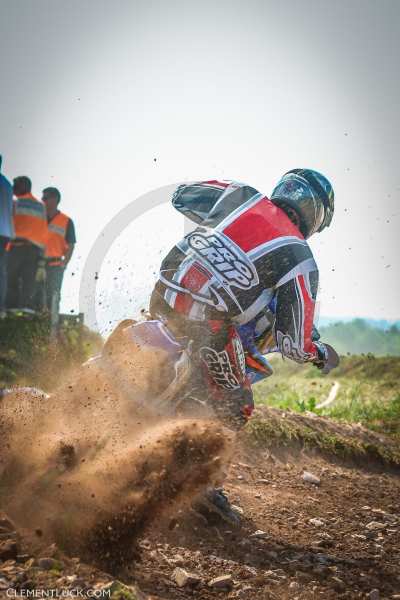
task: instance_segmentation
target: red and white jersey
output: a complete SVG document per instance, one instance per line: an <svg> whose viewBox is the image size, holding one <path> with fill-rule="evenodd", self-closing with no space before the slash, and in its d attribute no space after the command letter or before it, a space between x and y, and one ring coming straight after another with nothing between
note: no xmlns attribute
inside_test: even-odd
<svg viewBox="0 0 400 600"><path fill-rule="evenodd" d="M275 335L278 351L300 363L316 356L316 349L311 339L316 294L318 283L318 270L309 246L298 229L281 209L274 205L267 197L250 186L233 181L218 181L214 180L179 186L173 197L173 206L200 226L183 238L168 254L162 264L156 290L173 310L183 314L190 320L202 321L212 319L228 320L239 326L254 320L267 307L273 307L276 316Z"/></svg>

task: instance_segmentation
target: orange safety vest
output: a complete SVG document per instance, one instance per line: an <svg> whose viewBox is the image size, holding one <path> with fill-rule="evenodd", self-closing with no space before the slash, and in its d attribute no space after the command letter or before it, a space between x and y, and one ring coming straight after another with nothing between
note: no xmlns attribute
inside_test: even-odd
<svg viewBox="0 0 400 600"><path fill-rule="evenodd" d="M69 219L69 217L61 212L59 212L52 220L48 222L48 232L46 242L45 253L48 260L48 264L51 266L56 266L61 264L61 260L65 255L70 245L65 241Z"/></svg>
<svg viewBox="0 0 400 600"><path fill-rule="evenodd" d="M41 248L44 248L47 235L47 223L46 208L43 202L37 199L30 193L17 197L14 201L14 211L13 216L15 232L15 238L25 240ZM14 244L11 241L11 246Z"/></svg>

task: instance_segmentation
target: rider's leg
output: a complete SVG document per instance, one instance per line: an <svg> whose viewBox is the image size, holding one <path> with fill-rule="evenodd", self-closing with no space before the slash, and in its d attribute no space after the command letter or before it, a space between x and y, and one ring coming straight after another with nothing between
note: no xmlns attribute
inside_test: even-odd
<svg viewBox="0 0 400 600"><path fill-rule="evenodd" d="M193 341L195 354L203 374L203 378L207 385L209 402L213 405L214 410L224 423L237 430L245 425L253 409L253 398L250 385L246 376L244 351L236 329L232 325L221 322L209 322L202 335ZM193 508L210 522L216 516L222 519L232 527L240 526L241 519L240 515L230 503L229 499L221 488L209 488L194 503Z"/></svg>
<svg viewBox="0 0 400 600"><path fill-rule="evenodd" d="M239 429L246 423L253 409L253 399L250 384L246 376L244 351L237 330L232 324L222 321L193 322L172 310L158 294L154 292L149 310L154 317L162 317L167 321L167 325L176 336L186 336L191 340L193 361L198 368L194 369L197 381L193 381L193 396L199 395L200 400L205 398L210 401L219 417L230 426ZM221 488L209 488L193 503L193 508L209 520L216 515L234 527L240 526L240 516L230 504L229 500Z"/></svg>
<svg viewBox="0 0 400 600"><path fill-rule="evenodd" d="M172 309L155 290L151 296L150 311L154 318L161 318L166 321L167 327L178 337L188 337L191 341L191 354L195 367L196 381L193 381L193 394L201 393L201 400L205 399L211 403L218 416L226 423L236 428L241 427L246 423L253 409L253 401L250 383L246 374L245 355L239 334L235 326L228 320L191 321L187 316Z"/></svg>
<svg viewBox="0 0 400 600"><path fill-rule="evenodd" d="M196 345L197 357L203 372L203 376L207 384L210 399L217 414L227 423L236 429L242 427L247 421L253 409L253 398L250 383L246 374L245 357L241 341L236 329L231 323L211 321L207 324L209 331L208 335L202 336Z"/></svg>

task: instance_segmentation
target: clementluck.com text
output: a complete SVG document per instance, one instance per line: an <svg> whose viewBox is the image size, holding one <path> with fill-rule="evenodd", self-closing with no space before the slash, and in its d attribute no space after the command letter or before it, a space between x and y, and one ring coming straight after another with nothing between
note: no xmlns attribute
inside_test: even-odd
<svg viewBox="0 0 400 600"><path fill-rule="evenodd" d="M111 590L109 589L98 590L92 589L86 589L84 590L79 588L73 589L26 589L16 590L13 588L6 589L6 594L8 598L93 598L102 599L111 598Z"/></svg>

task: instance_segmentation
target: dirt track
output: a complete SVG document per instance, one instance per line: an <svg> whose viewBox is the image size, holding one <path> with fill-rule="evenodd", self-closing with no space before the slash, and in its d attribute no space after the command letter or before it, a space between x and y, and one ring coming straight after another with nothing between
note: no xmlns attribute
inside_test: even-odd
<svg viewBox="0 0 400 600"><path fill-rule="evenodd" d="M26 589L71 589L77 585L99 589L117 577L126 584L137 583L145 595L111 596L117 598L156 600L210 600L216 598L259 600L263 599L366 598L373 600L400 597L400 519L399 508L400 478L397 474L380 473L335 463L317 456L298 455L264 452L250 453L243 450L235 458L226 483L231 499L244 510L243 528L234 532L226 526L207 526L199 515L186 509L173 510L169 507L166 515L155 522L140 539L136 562L131 561L125 569L108 575L82 563L78 558L69 559L52 547L44 546L33 532L24 531L22 539L16 534L7 534L7 524L1 519L0 550L17 540L19 550L9 556L0 558L0 598L8 584ZM199 575L201 582L195 587L179 588L171 579L176 566ZM211 579L221 575L232 575L231 589L213 590L206 585ZM46 570L38 559L54 555L64 566ZM320 486L304 482L302 476L305 469L320 477ZM253 536L258 529L264 532Z"/></svg>
<svg viewBox="0 0 400 600"><path fill-rule="evenodd" d="M271 441L276 430L275 449L250 451L251 432L245 433L235 443L236 451L224 486L232 502L243 509L243 527L236 532L218 522L212 527L199 515L187 507L187 481L198 491L220 467L212 461L224 447L224 437L211 423L201 426L189 421L181 425L173 422L164 449L158 434L143 445L125 446L133 438L127 413L113 411L108 397L105 404L100 395L96 407L107 424L104 446L97 440L93 448L101 448L93 454L87 452L88 439L75 435L87 426L69 397L70 418L60 403L54 402L55 414L62 409L62 417L50 419L48 399L45 405L48 423L41 420L42 403L34 399L23 435L3 447L2 457L13 456L14 445L28 473L23 479L11 462L3 484L4 504L20 525L32 528L19 538L0 517L0 598L7 586L31 586L25 589L71 589L77 581L84 587L102 586L115 577L128 584L137 583L147 599L176 600L210 600L214 598L257 600L267 599L364 598L375 600L400 597L400 469L394 441L377 434L326 419L271 409L262 411L252 420L254 439ZM81 554L99 566L114 571L108 575L61 554L62 569L43 569L37 559L49 557L48 544L33 532L52 513L64 515L66 505L78 509L76 489L84 509L69 529L70 544L62 544L65 550L79 552L76 540L95 514L95 508L102 506L123 517L122 533L105 547L102 530L93 529L101 537L90 542L91 551ZM76 437L76 462L51 469L52 479L48 479L48 466L59 453L59 437L54 441L50 434L52 422L56 433L64 422L63 435L66 440ZM177 566L195 574L200 580L196 586L179 587L172 578ZM343 448L344 438L357 459L357 465L346 464L336 456L329 459L328 448ZM133 506L142 508L140 519L130 534L131 513L121 513L121 501L129 502L129 492L135 495ZM228 589L211 589L208 584L211 579L223 575L231 576ZM302 476L305 469L320 478L320 486L305 482ZM307 441L314 440L314 455L307 454L300 448ZM142 596L116 594L112 600L141 600ZM103 483L103 494L93 493L95 482ZM317 454L318 442L325 439L324 455ZM186 506L179 509L175 503L186 495ZM9 403L19 416L19 404L14 401ZM199 479L199 465L205 466L204 477ZM102 448L111 448L103 461ZM39 432L32 426L41 423ZM86 440L81 449L79 440ZM141 465L133 472L132 465Z"/></svg>
<svg viewBox="0 0 400 600"><path fill-rule="evenodd" d="M311 458L303 455L296 463L289 455L284 460L267 453L250 456L243 452L231 468L226 487L233 501L243 508L245 516L243 530L235 532L224 526L208 528L196 514L178 517L178 522L165 520L152 529L141 543L143 559L123 579L134 578L145 592L170 600L191 598L204 600L219 597L253 600L273 598L279 599L342 598L393 598L400 593L400 478L393 474L374 473L335 464L319 457ZM178 588L170 579L176 565L200 575L205 582L220 575L231 574L233 579L233 590L216 592L202 585L196 589ZM302 475L304 468L321 478L320 486L303 482ZM309 522L314 518L323 521L321 526ZM265 532L265 536L251 537L258 530Z"/></svg>

